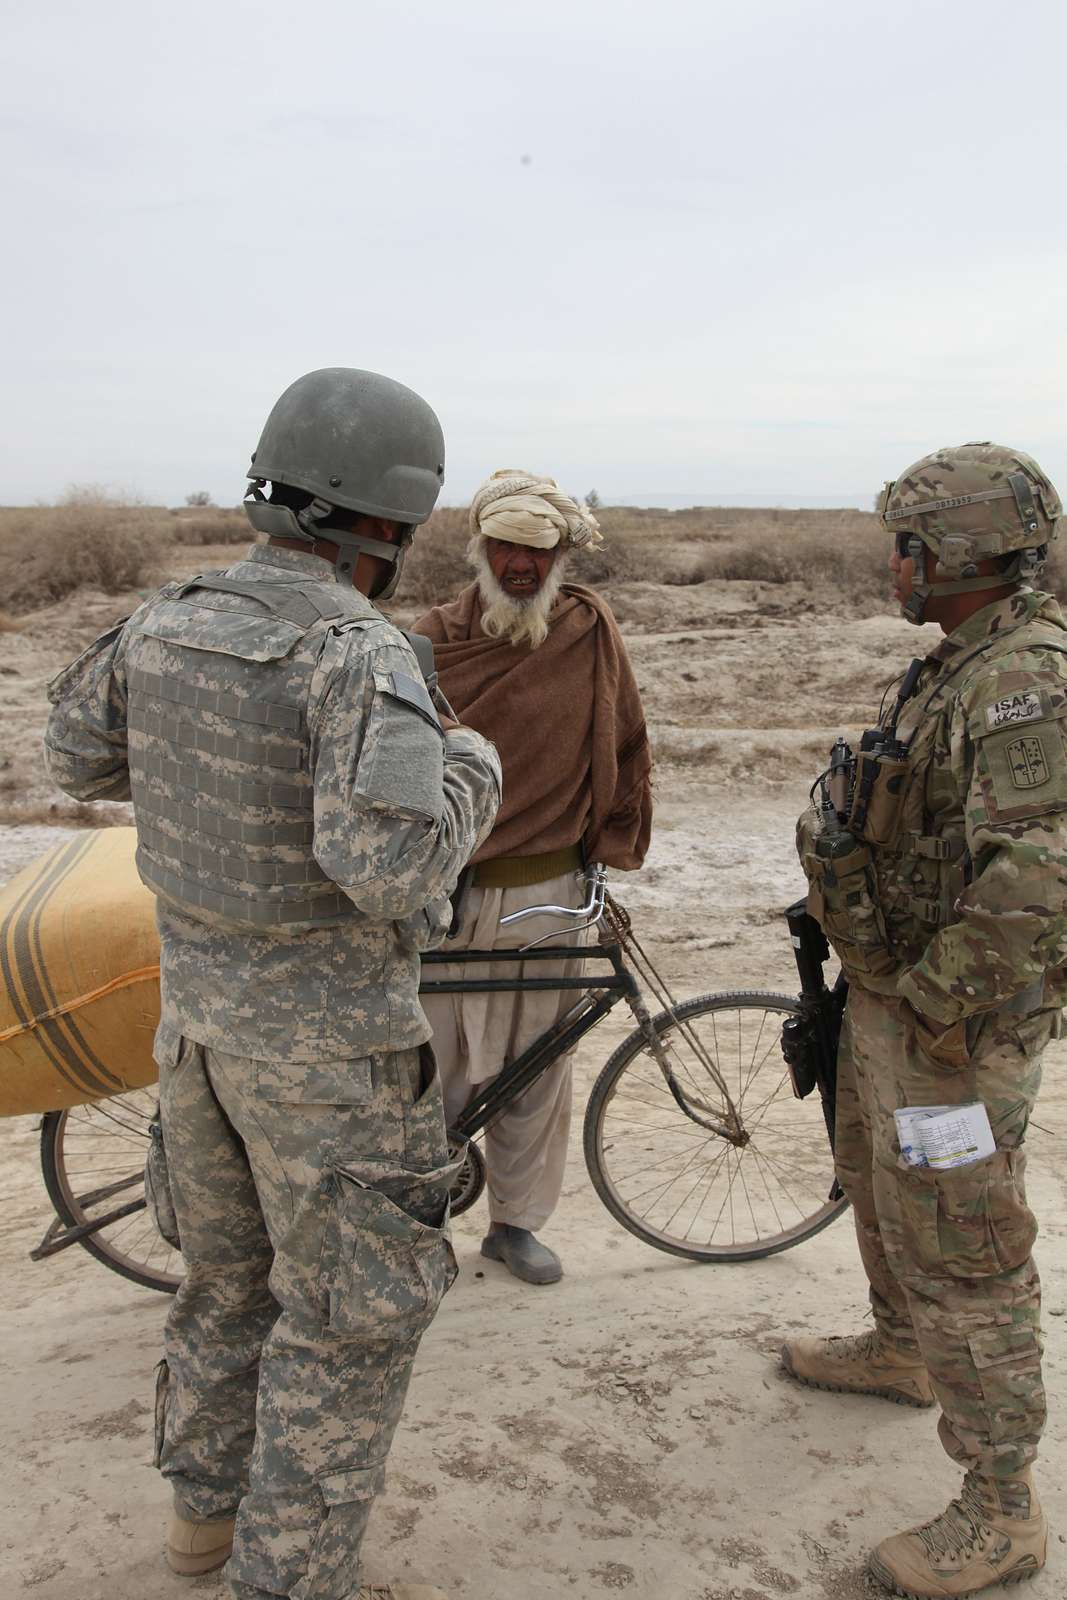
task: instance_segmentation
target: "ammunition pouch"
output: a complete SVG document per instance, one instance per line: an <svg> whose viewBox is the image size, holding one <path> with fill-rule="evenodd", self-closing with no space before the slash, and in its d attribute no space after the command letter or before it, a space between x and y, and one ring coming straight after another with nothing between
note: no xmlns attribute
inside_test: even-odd
<svg viewBox="0 0 1067 1600"><path fill-rule="evenodd" d="M809 886L807 907L833 947L847 976L866 986L880 988L882 980L894 977L901 964L889 947L884 917L878 903L873 854L868 844L848 832L834 833L822 831L815 813L805 813L798 825L798 851Z"/></svg>
<svg viewBox="0 0 1067 1600"><path fill-rule="evenodd" d="M908 759L861 750L856 759L856 774L852 804L847 825L849 831L870 843L883 846L892 845L897 837L907 787Z"/></svg>

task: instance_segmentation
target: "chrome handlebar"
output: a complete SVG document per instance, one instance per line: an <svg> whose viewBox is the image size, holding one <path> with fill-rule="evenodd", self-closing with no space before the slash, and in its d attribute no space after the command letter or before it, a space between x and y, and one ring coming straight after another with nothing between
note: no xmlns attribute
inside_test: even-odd
<svg viewBox="0 0 1067 1600"><path fill-rule="evenodd" d="M500 919L500 926L506 926L530 917L545 915L580 919L572 928L553 931L521 948L530 949L536 945L559 937L564 934L576 933L596 924L603 918L607 888L607 876L605 867L600 864L593 864L585 869L584 875L588 888L588 900L582 907L570 908L553 905L534 905L514 912Z"/></svg>

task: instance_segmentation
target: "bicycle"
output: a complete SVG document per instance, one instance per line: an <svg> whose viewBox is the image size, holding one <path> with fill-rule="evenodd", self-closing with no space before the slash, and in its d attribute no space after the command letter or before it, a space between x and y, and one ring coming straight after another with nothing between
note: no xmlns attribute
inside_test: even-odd
<svg viewBox="0 0 1067 1600"><path fill-rule="evenodd" d="M478 1137L496 1115L625 1000L637 1025L612 1053L593 1084L584 1118L583 1149L590 1180L609 1213L629 1232L659 1250L699 1262L735 1262L765 1258L811 1238L835 1220L848 1205L834 1180L822 1100L796 1098L781 1052L782 1024L807 1014L809 998L768 991L724 991L675 1003L632 929L628 914L609 896L603 867L586 870L587 900L581 907L531 906L502 920L549 915L572 921L560 938L597 928L598 944L557 944L551 934L517 950L438 950L423 955L423 993L576 990L576 1002L470 1102L449 1132L467 1154L452 1191L452 1215L460 1215L478 1201L487 1175ZM118 1273L145 1286L173 1293L180 1280L180 1257L161 1240L143 1209L143 1157L156 1109L152 1089L44 1116L41 1137L43 1176L58 1217L32 1257L39 1260L76 1242ZM515 979L433 979L434 966L513 962L519 969ZM575 977L537 977L537 964L571 959L610 969ZM661 1009L652 1015L639 976Z"/></svg>

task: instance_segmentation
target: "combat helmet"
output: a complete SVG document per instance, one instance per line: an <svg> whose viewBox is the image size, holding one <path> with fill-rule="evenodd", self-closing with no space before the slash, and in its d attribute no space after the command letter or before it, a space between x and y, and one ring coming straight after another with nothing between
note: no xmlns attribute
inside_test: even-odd
<svg viewBox="0 0 1067 1600"><path fill-rule="evenodd" d="M444 478L444 441L436 413L418 394L387 376L358 369L334 367L306 373L287 388L271 410L251 460L245 509L252 526L270 536L313 541L324 536L339 546L338 580L350 582L358 555L366 552L394 563L388 581L372 598L385 599L396 589L405 553L417 526L430 517ZM405 532L395 545L330 525L337 507L397 522ZM263 496L267 482L306 492L311 503L297 511Z"/></svg>
<svg viewBox="0 0 1067 1600"><path fill-rule="evenodd" d="M902 611L911 622L921 623L934 586L925 577L924 549L930 549L936 558L937 594L955 594L1002 587L1006 583L1029 582L1040 574L1063 509L1058 494L1032 456L987 442L973 442L957 447L946 447L920 459L896 480L886 483L877 505L884 524L895 535L901 556L911 556L915 562L911 596ZM1016 557L994 576L977 576L977 563L1003 554Z"/></svg>

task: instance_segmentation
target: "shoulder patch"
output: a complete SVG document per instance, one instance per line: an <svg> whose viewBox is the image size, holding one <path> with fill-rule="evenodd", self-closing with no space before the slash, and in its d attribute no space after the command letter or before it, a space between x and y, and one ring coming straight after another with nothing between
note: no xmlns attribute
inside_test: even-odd
<svg viewBox="0 0 1067 1600"><path fill-rule="evenodd" d="M434 704L424 683L398 671L393 671L388 676L388 688L394 696L420 713L435 726L440 728L440 720Z"/></svg>
<svg viewBox="0 0 1067 1600"><path fill-rule="evenodd" d="M1035 689L1026 689L1004 696L984 708L985 728L992 730L1021 723L1046 719L1053 714L1047 692Z"/></svg>
<svg viewBox="0 0 1067 1600"><path fill-rule="evenodd" d="M1019 821L1054 810L1067 809L1067 756L1060 721L1037 722L1032 726L1008 726L982 739L978 747L977 766L990 821Z"/></svg>

